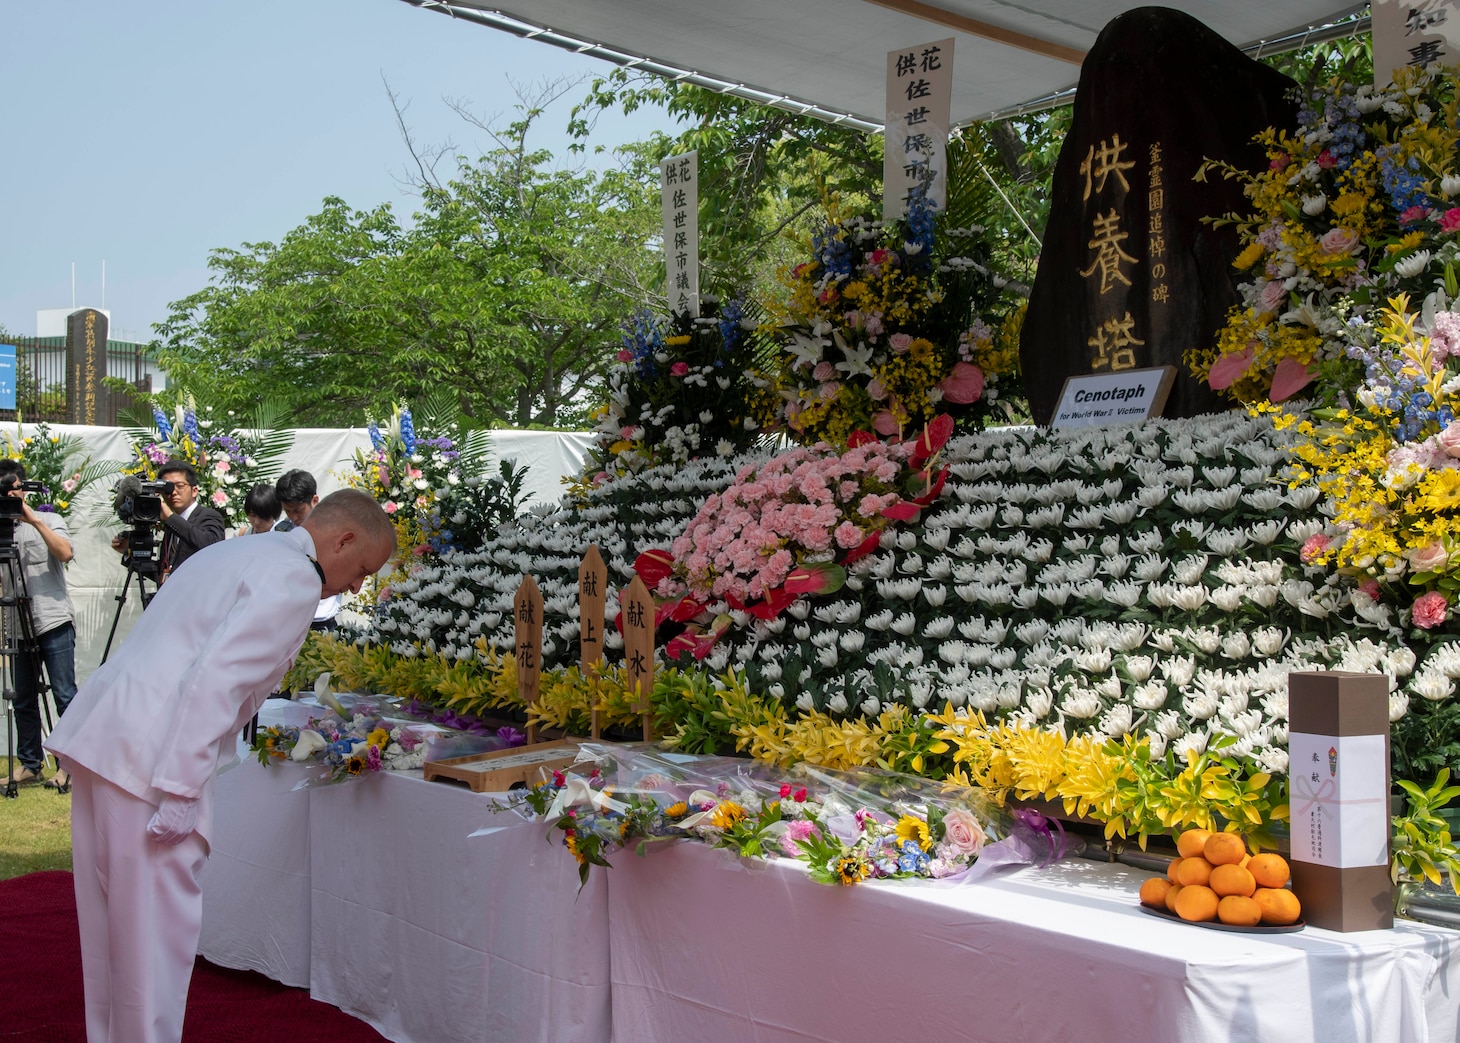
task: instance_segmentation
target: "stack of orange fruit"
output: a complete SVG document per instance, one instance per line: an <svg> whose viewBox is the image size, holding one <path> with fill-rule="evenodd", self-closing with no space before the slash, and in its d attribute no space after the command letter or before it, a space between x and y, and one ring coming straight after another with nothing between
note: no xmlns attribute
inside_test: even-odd
<svg viewBox="0 0 1460 1043"><path fill-rule="evenodd" d="M1155 877L1145 881L1140 890L1141 903L1154 908L1164 908L1189 922L1219 921L1233 926L1291 925L1301 917L1301 905L1287 885L1291 874L1287 861L1275 853L1249 855L1242 837L1235 833L1192 829L1182 832L1177 840L1179 856L1170 863L1166 878Z"/></svg>

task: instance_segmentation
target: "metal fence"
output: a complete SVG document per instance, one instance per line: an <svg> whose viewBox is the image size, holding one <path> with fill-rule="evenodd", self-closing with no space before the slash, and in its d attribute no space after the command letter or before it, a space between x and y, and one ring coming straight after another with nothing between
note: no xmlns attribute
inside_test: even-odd
<svg viewBox="0 0 1460 1043"><path fill-rule="evenodd" d="M47 421L57 423L75 422L68 395L66 337L33 338L15 338L16 355L17 410L0 410L0 420L22 419L27 422ZM151 377L147 370L146 347L140 344L108 339L106 354L106 376L119 379L140 391L152 391ZM119 412L134 404L129 394L104 387L98 392L96 424L103 426L117 426Z"/></svg>

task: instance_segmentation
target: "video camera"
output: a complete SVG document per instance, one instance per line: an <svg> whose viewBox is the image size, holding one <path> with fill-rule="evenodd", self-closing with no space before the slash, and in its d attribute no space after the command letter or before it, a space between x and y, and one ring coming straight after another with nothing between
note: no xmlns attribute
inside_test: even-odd
<svg viewBox="0 0 1460 1043"><path fill-rule="evenodd" d="M163 497L171 493L171 483L166 481L143 481L134 475L127 475L118 481L114 489L114 509L122 522L135 526L149 526L160 522Z"/></svg>
<svg viewBox="0 0 1460 1043"><path fill-rule="evenodd" d="M23 506L23 499L8 495L17 488L26 492L43 492L46 488L40 481L30 480L22 480L14 473L0 475L0 519L15 519L21 517Z"/></svg>

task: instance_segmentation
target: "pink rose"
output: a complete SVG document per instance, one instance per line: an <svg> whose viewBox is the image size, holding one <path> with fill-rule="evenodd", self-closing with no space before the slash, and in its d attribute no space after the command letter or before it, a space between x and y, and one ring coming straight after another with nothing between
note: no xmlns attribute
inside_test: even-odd
<svg viewBox="0 0 1460 1043"><path fill-rule="evenodd" d="M812 373L813 379L823 382L832 380L835 376L836 372L835 366L830 361L822 361L817 363Z"/></svg>
<svg viewBox="0 0 1460 1043"><path fill-rule="evenodd" d="M903 333L893 334L890 338L890 343L895 353L902 354L907 352L913 339L909 334Z"/></svg>
<svg viewBox="0 0 1460 1043"><path fill-rule="evenodd" d="M1412 568L1417 572L1440 572L1448 562L1448 553L1442 543L1432 542L1422 547L1415 548L1407 552L1406 556Z"/></svg>
<svg viewBox="0 0 1460 1043"><path fill-rule="evenodd" d="M1307 564L1311 563L1316 559L1326 553L1332 542L1329 537L1321 533L1317 533L1307 538L1300 551L1300 559L1302 563Z"/></svg>
<svg viewBox="0 0 1460 1043"><path fill-rule="evenodd" d="M1346 255L1352 253L1359 243L1359 236L1352 230L1341 227L1334 227L1321 237L1319 244L1324 253L1332 255Z"/></svg>
<svg viewBox="0 0 1460 1043"><path fill-rule="evenodd" d="M1281 154L1270 159L1269 169L1272 171L1280 171L1286 168L1291 161L1289 156L1285 154Z"/></svg>
<svg viewBox="0 0 1460 1043"><path fill-rule="evenodd" d="M633 357L632 352L626 349L622 349L617 353L616 357L618 361L626 363L632 361Z"/></svg>
<svg viewBox="0 0 1460 1043"><path fill-rule="evenodd" d="M1317 162L1320 169L1331 169L1337 165L1337 160L1327 148L1320 152Z"/></svg>
<svg viewBox="0 0 1460 1043"><path fill-rule="evenodd" d="M1443 232L1454 232L1460 229L1460 208L1453 208L1446 211L1440 221L1440 230Z"/></svg>
<svg viewBox="0 0 1460 1043"><path fill-rule="evenodd" d="M1359 584L1357 589L1362 593L1368 596L1372 601L1377 603L1380 598L1380 590L1378 580L1372 577Z"/></svg>
<svg viewBox="0 0 1460 1043"><path fill-rule="evenodd" d="M388 514L394 514L399 510L398 505L393 501L388 501L383 506L383 510Z"/></svg>
<svg viewBox="0 0 1460 1043"><path fill-rule="evenodd" d="M1287 295L1281 281L1273 280L1264 284L1259 299L1260 311L1264 313L1275 312L1284 301Z"/></svg>
<svg viewBox="0 0 1460 1043"><path fill-rule="evenodd" d="M887 437L899 433L900 426L895 416L886 409L876 414L873 419L873 426L877 433Z"/></svg>
<svg viewBox="0 0 1460 1043"><path fill-rule="evenodd" d="M976 855L987 841L987 835L975 816L965 808L954 808L947 813L944 818L945 835L938 847L938 854L943 857L950 857L960 855Z"/></svg>
<svg viewBox="0 0 1460 1043"><path fill-rule="evenodd" d="M1411 224L1424 219L1429 213L1428 209L1423 206L1416 205L1405 209L1401 214L1399 218L1400 225Z"/></svg>
<svg viewBox="0 0 1460 1043"><path fill-rule="evenodd" d="M1460 421L1452 421L1447 427L1436 436L1437 443L1447 456L1454 458L1460 458Z"/></svg>
<svg viewBox="0 0 1460 1043"><path fill-rule="evenodd" d="M938 386L947 401L957 404L970 404L978 401L982 396L985 384L982 370L973 364L961 361L956 364L950 374Z"/></svg>
<svg viewBox="0 0 1460 1043"><path fill-rule="evenodd" d="M868 396L875 401L882 401L888 397L889 391L880 380L875 378L869 382L866 389Z"/></svg>
<svg viewBox="0 0 1460 1043"><path fill-rule="evenodd" d="M680 361L672 364L670 368L671 375L677 377L682 377L688 374L689 368L687 363Z"/></svg>
<svg viewBox="0 0 1460 1043"><path fill-rule="evenodd" d="M1412 620L1414 625L1422 629L1432 629L1445 622L1448 610L1448 603L1445 597L1437 591L1431 591L1416 599L1412 608Z"/></svg>
<svg viewBox="0 0 1460 1043"><path fill-rule="evenodd" d="M833 381L828 381L820 386L819 392L822 399L827 400L834 398L839 391L841 386L839 382Z"/></svg>

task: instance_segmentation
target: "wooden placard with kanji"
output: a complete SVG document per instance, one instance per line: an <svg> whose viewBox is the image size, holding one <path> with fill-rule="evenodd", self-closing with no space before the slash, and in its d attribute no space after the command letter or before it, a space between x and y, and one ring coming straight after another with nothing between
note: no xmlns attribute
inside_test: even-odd
<svg viewBox="0 0 1460 1043"><path fill-rule="evenodd" d="M584 555L578 571L580 623L580 667L585 677L595 664L601 661L604 655L603 634L606 600L607 570L597 546L590 545ZM600 737L600 709L595 698L591 710L591 737L596 740Z"/></svg>
<svg viewBox="0 0 1460 1043"><path fill-rule="evenodd" d="M647 587L637 574L632 581L620 594L621 620L624 637L626 677L629 688L636 693L636 708L641 715L644 741L653 741L651 697L654 679L654 639L655 605Z"/></svg>
<svg viewBox="0 0 1460 1043"><path fill-rule="evenodd" d="M539 587L531 575L525 575L514 598L514 622L518 693L529 713L527 733L529 743L537 742L537 732L531 713L539 697L542 660L543 600Z"/></svg>

